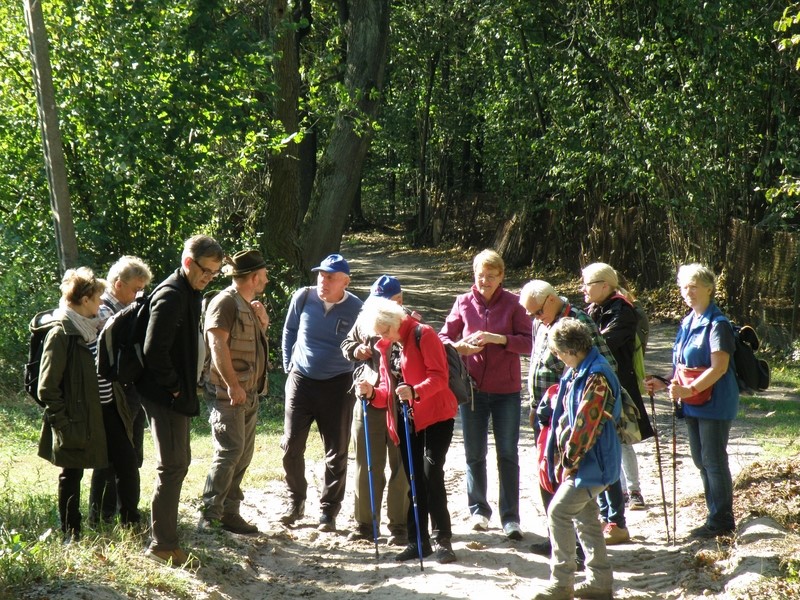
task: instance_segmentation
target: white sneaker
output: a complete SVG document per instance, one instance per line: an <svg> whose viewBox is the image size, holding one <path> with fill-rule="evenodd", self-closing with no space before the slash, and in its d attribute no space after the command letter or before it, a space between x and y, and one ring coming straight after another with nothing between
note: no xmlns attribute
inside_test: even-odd
<svg viewBox="0 0 800 600"><path fill-rule="evenodd" d="M489 519L486 517L477 513L471 516L472 529L475 531L487 531L489 524Z"/></svg>
<svg viewBox="0 0 800 600"><path fill-rule="evenodd" d="M519 523L515 522L507 522L503 527L504 532L507 538L516 541L523 540L523 535Z"/></svg>

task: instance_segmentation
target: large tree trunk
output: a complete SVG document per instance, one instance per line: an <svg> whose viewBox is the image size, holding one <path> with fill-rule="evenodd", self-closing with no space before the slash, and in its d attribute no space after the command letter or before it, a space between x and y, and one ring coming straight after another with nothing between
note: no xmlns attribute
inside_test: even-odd
<svg viewBox="0 0 800 600"><path fill-rule="evenodd" d="M360 183L362 170L372 133L370 122L375 118L383 87L388 41L390 2L386 0L354 0L345 5L348 20L346 25L347 53L344 83L353 105L342 107L335 121L328 145L319 163L313 196L301 228L302 266L306 271L316 265L323 257L339 248L349 213Z"/></svg>
<svg viewBox="0 0 800 600"><path fill-rule="evenodd" d="M24 9L30 44L33 73L38 109L46 171L49 183L50 201L53 217L57 249L61 272L65 272L69 268L77 266L78 260L77 240L74 228L62 141L59 126L49 53L49 45L40 0L25 0Z"/></svg>
<svg viewBox="0 0 800 600"><path fill-rule="evenodd" d="M298 144L293 140L287 143L279 154L268 157L267 163L270 179L268 196L265 200L261 217L261 229L267 234L263 236L262 245L269 256L281 258L296 266L301 262L297 236L300 210L300 195L299 154ZM298 66L298 46L293 26L286 22L294 20L285 0L277 0L272 4L271 29L275 36L275 51L281 55L274 68L275 79L281 91L276 95L275 114L288 134L297 133L299 126L298 111L297 107L300 85Z"/></svg>

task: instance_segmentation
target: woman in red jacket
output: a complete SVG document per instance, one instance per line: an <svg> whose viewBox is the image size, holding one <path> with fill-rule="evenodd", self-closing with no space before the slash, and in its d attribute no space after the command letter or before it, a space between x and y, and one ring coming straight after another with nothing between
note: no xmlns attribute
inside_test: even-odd
<svg viewBox="0 0 800 600"><path fill-rule="evenodd" d="M379 386L375 387L365 381L358 381L358 392L378 408L385 408L389 434L395 443L400 445L406 474L410 484L409 453L413 461L422 552L423 558L433 554L428 524L430 514L431 529L437 531L435 559L442 564L457 560L451 545L452 530L444 478L444 466L454 429L454 418L457 411L457 400L448 387L448 366L444 347L433 329L410 316L397 303L381 298L371 298L364 304L359 320L360 327L382 338L375 346L381 353ZM403 561L419 558L417 542L417 526L413 504L409 507L407 522L409 544L395 559ZM401 404L408 405L410 436L410 453L407 444Z"/></svg>

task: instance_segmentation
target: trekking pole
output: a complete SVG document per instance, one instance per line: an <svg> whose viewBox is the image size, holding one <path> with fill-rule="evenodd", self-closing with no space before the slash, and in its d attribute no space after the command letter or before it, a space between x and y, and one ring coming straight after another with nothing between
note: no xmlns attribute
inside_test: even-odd
<svg viewBox="0 0 800 600"><path fill-rule="evenodd" d="M673 520L672 524L673 542L673 546L676 540L676 514L677 512L676 497L677 482L676 477L676 450L677 446L676 437L676 419L679 408L677 401L674 405L674 409L672 412L672 462L673 496L672 500L673 506Z"/></svg>
<svg viewBox="0 0 800 600"><path fill-rule="evenodd" d="M375 558L379 559L378 538L378 528L374 494L374 490L372 466L371 453L369 437L368 418L367 411L368 405L366 396L362 395L360 398L362 407L365 442L367 461L368 477L373 530L373 536L375 547Z"/></svg>
<svg viewBox="0 0 800 600"><path fill-rule="evenodd" d="M667 540L667 544L671 543L666 498L661 457L659 437L657 427L657 423L654 396L653 392L649 393L651 407L652 421L656 447L656 451L658 470L660 482L662 500L662 504Z"/></svg>
<svg viewBox="0 0 800 600"><path fill-rule="evenodd" d="M420 570L424 572L423 559L423 553L421 535L420 521L418 507L415 477L414 471L409 424L408 411L408 405L405 403L401 403L402 407L408 458L409 472L409 476L412 494L412 499L416 528L418 554L420 562Z"/></svg>

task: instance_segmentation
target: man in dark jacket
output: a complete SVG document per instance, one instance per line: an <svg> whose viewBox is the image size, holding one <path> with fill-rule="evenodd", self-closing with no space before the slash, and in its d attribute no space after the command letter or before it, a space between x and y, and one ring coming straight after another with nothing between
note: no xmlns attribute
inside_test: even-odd
<svg viewBox="0 0 800 600"><path fill-rule="evenodd" d="M150 316L144 344L145 372L137 385L151 427L157 464L157 472L151 507L152 542L145 555L158 562L175 566L196 566L196 559L187 554L179 547L177 530L178 508L181 488L191 460L190 443L190 418L199 414L197 388L198 374L204 358L201 354L199 322L203 289L219 274L224 252L214 239L204 235L196 235L185 242L180 267L154 290L150 303Z"/></svg>

